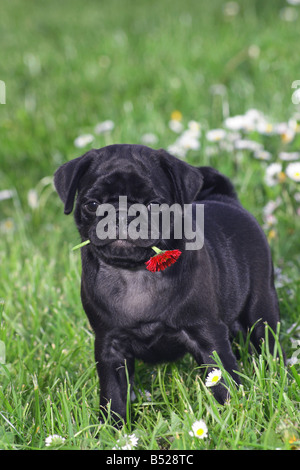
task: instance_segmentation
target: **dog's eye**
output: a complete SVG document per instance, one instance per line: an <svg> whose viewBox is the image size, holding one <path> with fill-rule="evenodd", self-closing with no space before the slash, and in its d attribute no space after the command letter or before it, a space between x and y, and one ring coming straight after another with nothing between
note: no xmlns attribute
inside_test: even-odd
<svg viewBox="0 0 300 470"><path fill-rule="evenodd" d="M99 205L96 201L92 201L90 202L89 202L84 206L87 211L91 213L95 213L96 212Z"/></svg>

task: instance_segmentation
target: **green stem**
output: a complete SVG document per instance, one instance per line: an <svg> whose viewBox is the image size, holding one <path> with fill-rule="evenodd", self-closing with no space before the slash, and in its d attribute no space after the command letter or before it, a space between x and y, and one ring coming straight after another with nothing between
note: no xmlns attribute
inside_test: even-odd
<svg viewBox="0 0 300 470"><path fill-rule="evenodd" d="M150 247L158 254L162 253L162 250L161 250L155 246Z"/></svg>
<svg viewBox="0 0 300 470"><path fill-rule="evenodd" d="M90 240L87 240L73 247L72 250L73 251L86 245L90 243Z"/></svg>

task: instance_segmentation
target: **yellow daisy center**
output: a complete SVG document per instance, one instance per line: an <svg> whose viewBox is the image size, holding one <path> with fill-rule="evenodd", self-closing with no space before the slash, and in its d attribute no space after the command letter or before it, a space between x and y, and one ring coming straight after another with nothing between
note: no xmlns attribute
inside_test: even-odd
<svg viewBox="0 0 300 470"><path fill-rule="evenodd" d="M271 229L268 235L268 239L270 240L275 238L276 236L276 231L272 229L272 231Z"/></svg>
<svg viewBox="0 0 300 470"><path fill-rule="evenodd" d="M286 176L284 172L281 171L278 175L279 182L284 182L286 180Z"/></svg>
<svg viewBox="0 0 300 470"><path fill-rule="evenodd" d="M272 132L273 128L272 124L268 123L266 126L266 132Z"/></svg>
<svg viewBox="0 0 300 470"><path fill-rule="evenodd" d="M205 431L201 428L197 429L196 433L198 436L202 436L204 432Z"/></svg>
<svg viewBox="0 0 300 470"><path fill-rule="evenodd" d="M176 110L174 111L173 111L171 115L171 119L177 121L181 121L182 119L182 113L180 111Z"/></svg>

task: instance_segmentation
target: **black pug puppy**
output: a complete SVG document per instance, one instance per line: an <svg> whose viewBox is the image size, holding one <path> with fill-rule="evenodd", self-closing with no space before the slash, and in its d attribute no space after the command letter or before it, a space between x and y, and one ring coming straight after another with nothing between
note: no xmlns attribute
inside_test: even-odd
<svg viewBox="0 0 300 470"><path fill-rule="evenodd" d="M256 349L265 335L265 321L274 331L279 320L279 308L273 280L273 269L270 251L265 235L255 219L238 202L233 186L226 177L209 167L196 168L170 155L163 150L155 150L139 145L112 145L101 149L88 151L85 155L63 164L56 172L54 179L56 189L64 204L65 215L71 213L76 195L75 219L82 241L89 239L91 243L81 249L82 263L81 297L83 306L95 334L95 355L100 382L100 404L104 414L110 401L112 413L125 420L128 384L133 384L135 357L150 363L173 361L190 352L199 365L213 363L212 355L215 350L237 384L241 381L235 372L238 367L230 342L240 330L244 335L257 322L250 339ZM194 207L200 204L204 204L204 245L197 249L190 249L184 234L181 239L174 236L174 219L171 223L170 238L162 238L160 226L158 235L144 239L120 238L121 213L118 209L119 196L127 196L128 205L139 203L151 208L153 204L177 204L183 208L192 203ZM155 254L152 249L154 245L164 250L179 249L182 253L176 263L161 272L149 272L144 263ZM115 238L100 239L97 235L97 225L103 216L96 215L102 204L109 204L116 209ZM212 389L216 399L222 404L229 397L222 381ZM271 350L274 345L274 338L270 335L269 342ZM192 225L203 232L203 226Z"/></svg>

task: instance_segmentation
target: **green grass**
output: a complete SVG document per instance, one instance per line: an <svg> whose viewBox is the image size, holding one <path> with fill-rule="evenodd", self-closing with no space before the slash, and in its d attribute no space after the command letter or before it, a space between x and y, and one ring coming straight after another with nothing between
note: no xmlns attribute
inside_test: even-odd
<svg viewBox="0 0 300 470"><path fill-rule="evenodd" d="M282 9L288 5L284 0L268 2L239 0L239 13L231 18L223 14L224 2L164 0L112 0L80 2L76 0L61 2L2 0L0 26L2 40L0 79L6 82L6 105L0 105L1 148L0 188L12 191L12 197L0 202L0 449L44 449L47 436L58 434L64 438L62 449L108 449L123 446L128 434L138 436L138 449L288 449L299 446L299 365L285 367L268 353L267 344L261 356L248 357L246 345L237 346L240 354L239 364L243 385L238 391L227 379L233 398L223 407L217 404L204 383L203 372L189 356L176 363L154 367L138 362L136 366L136 399L128 409L132 418L122 431L115 431L108 422L100 427L98 423L98 381L93 358L93 335L80 303L80 252L70 250L80 241L71 217L64 217L62 205L51 184L52 174L61 163L78 156L92 146L79 149L74 146L74 139L84 133L93 133L96 123L112 119L116 126L111 133L97 135L92 145L98 147L111 143L141 143L143 134L151 132L157 136L155 147L169 147L178 137L168 127L171 113L177 108L182 113L184 127L192 119L202 124L201 149L187 153L187 160L194 164L212 165L232 178L244 205L264 225L263 208L271 200L281 199L275 214L278 222L266 229L276 266L281 272L277 278L281 312L280 339L289 359L295 351L292 341L299 339L294 324L299 324L300 302L299 275L300 260L299 223L299 203L295 194L300 191L300 184L287 179L272 187L265 184L264 177L270 162L257 161L249 151L237 152L206 141L205 130L224 126L220 95L211 93L211 85L224 84L223 104L228 105L231 117L253 108L260 109L273 122L286 122L298 110L291 100L293 81L299 79L297 40L300 20L300 7L295 7L299 19L292 22L282 20ZM260 141L272 154L272 161L278 161L278 151L299 151L299 134L287 145L276 135L268 136L255 133L245 137ZM193 422L204 419L208 429L208 437L202 440L189 436ZM31 189L38 200L37 207L27 202Z"/></svg>

